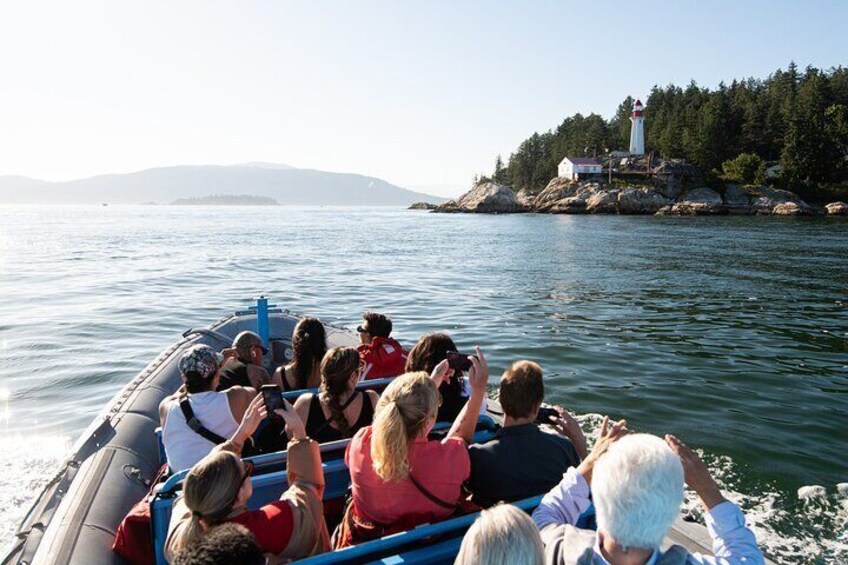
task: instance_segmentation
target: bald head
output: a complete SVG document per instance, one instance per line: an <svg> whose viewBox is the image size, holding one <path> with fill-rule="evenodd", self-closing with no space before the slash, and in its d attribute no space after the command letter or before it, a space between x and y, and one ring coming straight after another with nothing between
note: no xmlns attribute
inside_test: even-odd
<svg viewBox="0 0 848 565"><path fill-rule="evenodd" d="M254 347L262 347L263 345L260 336L253 332L249 331L243 331L235 337L232 347L235 349L238 359L244 362L251 362L252 358L251 352Z"/></svg>

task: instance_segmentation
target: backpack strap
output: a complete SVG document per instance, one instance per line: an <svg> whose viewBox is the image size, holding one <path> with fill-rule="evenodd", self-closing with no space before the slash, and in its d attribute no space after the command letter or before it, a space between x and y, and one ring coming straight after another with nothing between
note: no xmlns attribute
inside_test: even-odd
<svg viewBox="0 0 848 565"><path fill-rule="evenodd" d="M459 509L459 504L450 504L439 498L422 486L413 476L410 471L408 477L417 490L429 500L435 504L443 508L453 510L455 511Z"/></svg>
<svg viewBox="0 0 848 565"><path fill-rule="evenodd" d="M187 395L181 395L179 402L180 408L190 429L204 438L216 445L220 445L227 440L221 436L207 429L203 425L195 415L192 408Z"/></svg>

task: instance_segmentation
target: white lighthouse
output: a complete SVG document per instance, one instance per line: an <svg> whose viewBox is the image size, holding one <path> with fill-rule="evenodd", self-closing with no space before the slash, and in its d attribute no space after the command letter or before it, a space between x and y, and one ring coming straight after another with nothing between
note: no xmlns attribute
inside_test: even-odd
<svg viewBox="0 0 848 565"><path fill-rule="evenodd" d="M635 155L642 155L645 153L644 144L644 127L643 106L640 100L636 100L633 109L631 118L631 131L629 153Z"/></svg>

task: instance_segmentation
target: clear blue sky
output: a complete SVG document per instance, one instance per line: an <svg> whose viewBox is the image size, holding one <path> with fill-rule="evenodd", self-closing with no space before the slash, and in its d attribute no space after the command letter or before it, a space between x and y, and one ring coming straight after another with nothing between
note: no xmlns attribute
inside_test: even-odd
<svg viewBox="0 0 848 565"><path fill-rule="evenodd" d="M399 185L467 185L476 172L489 171L498 152L505 157L530 133L549 129L574 112L612 114L625 95L644 97L653 84L697 82L710 87L737 77L763 77L792 61L827 68L848 62L848 2L647 2L483 1L231 2L195 1L5 2L0 10L0 174L19 174L54 180L173 164L226 164L258 160L377 176Z"/></svg>

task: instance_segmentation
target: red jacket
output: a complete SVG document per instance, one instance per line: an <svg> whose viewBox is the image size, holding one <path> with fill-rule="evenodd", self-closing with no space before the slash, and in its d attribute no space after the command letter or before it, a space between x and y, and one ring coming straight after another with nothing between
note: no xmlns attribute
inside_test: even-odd
<svg viewBox="0 0 848 565"><path fill-rule="evenodd" d="M361 357L367 365L362 374L362 380L367 380L398 376L404 372L408 353L397 341L391 338L373 337L370 344L362 344L358 348Z"/></svg>

